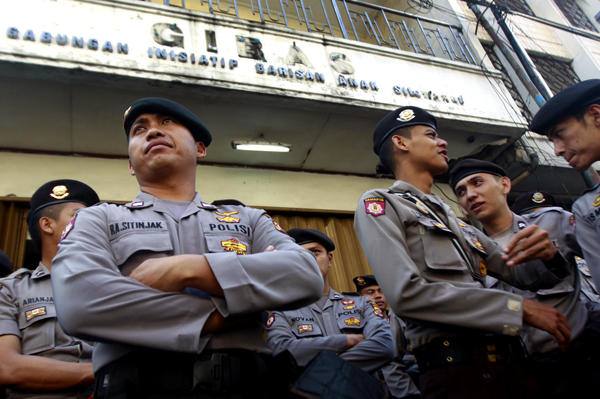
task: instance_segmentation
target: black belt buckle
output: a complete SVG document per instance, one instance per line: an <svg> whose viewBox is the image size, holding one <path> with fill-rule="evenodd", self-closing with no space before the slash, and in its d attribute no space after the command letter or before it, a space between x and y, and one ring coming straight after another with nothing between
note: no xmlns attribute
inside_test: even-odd
<svg viewBox="0 0 600 399"><path fill-rule="evenodd" d="M209 356L203 357L195 361L193 372L193 384L192 391L197 388L214 392L223 392L232 385L230 361L229 356L224 353L214 353Z"/></svg>

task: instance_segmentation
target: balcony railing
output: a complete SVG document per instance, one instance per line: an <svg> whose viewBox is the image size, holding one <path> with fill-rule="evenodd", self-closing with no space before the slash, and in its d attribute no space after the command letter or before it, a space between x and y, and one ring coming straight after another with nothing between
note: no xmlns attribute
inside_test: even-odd
<svg viewBox="0 0 600 399"><path fill-rule="evenodd" d="M288 28L323 34L355 41L389 47L401 50L473 64L477 63L463 35L462 27L357 0L141 0L169 6L230 16L236 18L270 24L282 25Z"/></svg>

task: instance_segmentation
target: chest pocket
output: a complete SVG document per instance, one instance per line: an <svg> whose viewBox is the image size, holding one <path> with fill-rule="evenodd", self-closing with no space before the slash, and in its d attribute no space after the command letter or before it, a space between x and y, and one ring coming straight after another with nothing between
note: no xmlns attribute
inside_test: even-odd
<svg viewBox="0 0 600 399"><path fill-rule="evenodd" d="M170 232L166 231L138 231L124 234L111 241L112 251L117 265L122 265L135 253L141 251L152 253L166 253L171 256L173 249L169 233Z"/></svg>
<svg viewBox="0 0 600 399"><path fill-rule="evenodd" d="M452 243L452 239L456 237L452 231L447 227L430 219L418 218L418 227L422 243L427 268L435 271L464 272L469 270L462 260L462 258Z"/></svg>
<svg viewBox="0 0 600 399"><path fill-rule="evenodd" d="M250 227L242 223L211 223L203 222L202 227L206 242L207 248L210 253L231 252L240 255L252 254L251 248L252 242L250 237L251 233Z"/></svg>
<svg viewBox="0 0 600 399"><path fill-rule="evenodd" d="M341 331L349 332L355 334L361 332L364 327L365 319L364 320L363 310L357 308L352 310L346 311L342 310L337 313L336 312L336 316L338 327ZM368 306L364 307L368 309Z"/></svg>
<svg viewBox="0 0 600 399"><path fill-rule="evenodd" d="M305 338L312 337L323 336L321 329L316 323L312 322L299 322L292 325L292 330L294 334L297 338Z"/></svg>
<svg viewBox="0 0 600 399"><path fill-rule="evenodd" d="M52 303L37 303L21 308L18 317L18 325L23 338L21 342L22 351L24 355L35 354L55 348L55 331L57 323L55 305Z"/></svg>

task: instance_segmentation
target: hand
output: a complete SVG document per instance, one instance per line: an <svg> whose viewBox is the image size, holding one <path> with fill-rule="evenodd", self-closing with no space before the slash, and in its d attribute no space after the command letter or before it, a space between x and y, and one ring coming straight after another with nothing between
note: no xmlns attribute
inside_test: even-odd
<svg viewBox="0 0 600 399"><path fill-rule="evenodd" d="M554 336L558 342L559 348L563 353L567 349L570 339L570 327L566 317L553 307L548 305L537 302L524 298L523 307L523 322L529 325L540 329L546 331Z"/></svg>
<svg viewBox="0 0 600 399"><path fill-rule="evenodd" d="M346 335L347 339L347 345L346 350L347 350L353 347L364 340L365 336L362 334L348 334Z"/></svg>
<svg viewBox="0 0 600 399"><path fill-rule="evenodd" d="M186 286L185 281L189 276L188 271L194 267L194 261L197 260L194 255L178 255L168 257L147 259L138 266L129 276L145 285L159 290L165 292L181 292Z"/></svg>
<svg viewBox="0 0 600 399"><path fill-rule="evenodd" d="M276 251L275 247L271 245L270 245L262 252L272 252Z"/></svg>
<svg viewBox="0 0 600 399"><path fill-rule="evenodd" d="M536 259L540 259L544 261L551 261L557 253L557 249L550 239L547 231L541 229L536 225L529 225L524 229L517 233L503 249L504 254L502 257L506 262L507 266L513 266L520 263L524 263Z"/></svg>

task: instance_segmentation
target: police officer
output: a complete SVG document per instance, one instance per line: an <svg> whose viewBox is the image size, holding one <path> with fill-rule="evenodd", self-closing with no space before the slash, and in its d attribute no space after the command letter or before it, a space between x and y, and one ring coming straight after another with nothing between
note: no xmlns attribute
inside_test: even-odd
<svg viewBox="0 0 600 399"><path fill-rule="evenodd" d="M58 250L58 244L63 231L78 210L99 203L99 198L93 189L79 181L63 179L47 182L34 193L30 201L30 209L26 218L30 235L35 246L41 253L41 261L35 270L30 270L23 268L0 280L0 386L7 386L7 398L87 398L91 393L94 380L91 361L93 347L88 343L66 334L57 321L50 274L53 259ZM66 293L70 301L77 301L78 297L72 293Z"/></svg>
<svg viewBox="0 0 600 399"><path fill-rule="evenodd" d="M508 287L508 290L529 299L552 306L565 315L571 329L570 344L566 356L559 352L557 343L552 335L544 331L528 326L521 331L521 335L530 355L535 361L535 369L544 397L560 397L567 395L578 396L584 394L580 383L584 373L590 372L592 366L585 360L591 348L587 348L583 354L575 352L582 347L576 343L585 341L590 332L585 330L589 320L588 310L580 298L581 287L577 264L573 251L567 244L566 231L561 229L568 221L561 212L555 211L546 212L543 218L527 219L511 212L507 202L507 196L511 189L511 182L502 168L493 163L472 159L467 159L458 163L450 173L450 183L462 207L469 215L482 224L486 234L502 246L506 245L515 234L534 224L548 232L549 245L555 245L570 265L570 275L554 287L531 292ZM539 203L543 203L544 197L539 193L535 198Z"/></svg>
<svg viewBox="0 0 600 399"><path fill-rule="evenodd" d="M463 234L461 223L446 204L431 192L434 177L447 171L447 143L438 137L436 117L419 108L408 106L392 111L375 127L373 149L387 169L393 172L397 180L389 190L377 189L368 191L360 198L355 217L355 229L370 264L394 313L407 322L406 337L410 341L421 371L420 390L424 398L455 396L465 398L496 397L527 397L530 393L527 383L533 380L516 377L525 373L518 337L523 322L547 330L564 346L568 342L569 330L566 318L552 307L531 301L511 293L484 289L484 278L487 273L523 289L535 290L552 287L569 273L564 260L552 245L536 255L544 261L530 259L526 250L541 240L540 229L532 228L521 232L503 250L481 233Z"/></svg>
<svg viewBox="0 0 600 399"><path fill-rule="evenodd" d="M600 304L589 304L591 301L596 303L600 301L600 295L593 281L587 262L582 258L583 254L575 235L575 219L573 214L560 207L552 194L540 191L534 192L527 192L516 198L511 207L512 212L523 217L528 224L537 224L549 232L561 232L557 237L557 244L559 248L566 249L574 255L579 272L581 288L580 299L589 309L593 309L595 314L596 308L600 308Z"/></svg>
<svg viewBox="0 0 600 399"><path fill-rule="evenodd" d="M420 394L413 380L418 381L418 368L412 370L412 373L405 372L409 364L414 362L414 355L406 355L408 344L404 335L406 324L392 312L388 310L388 304L382 291L376 280L374 275L363 275L352 278L357 291L360 295L371 299L384 314L387 320L390 325L395 346L395 355L393 361L381 369L381 379L384 380L389 389L391 394L399 398L419 398ZM409 356L413 357L412 362Z"/></svg>
<svg viewBox="0 0 600 399"><path fill-rule="evenodd" d="M329 287L328 274L332 262L335 245L327 235L316 230L295 228L287 232L300 245L315 255L321 271L324 287L321 299L313 304L296 310L272 312L267 321L267 341L275 355L286 350L290 352L302 368L322 350L326 350L336 353L345 360L361 368L368 373L372 373L391 361L393 356L393 341L390 329L382 313L373 302L356 294L341 294Z"/></svg>
<svg viewBox="0 0 600 399"><path fill-rule="evenodd" d="M318 299L322 291L322 279L314 256L301 248L264 212L231 200L206 203L195 190L197 160L203 158L212 139L210 132L197 116L179 104L163 98L144 98L134 102L124 115L124 130L128 140L129 170L139 183L141 191L135 200L125 205L103 204L78 213L62 242L53 266L53 279L59 320L67 332L98 341L94 351L94 369L97 380L95 398L251 397L269 394L277 396L274 384L264 382L271 359L269 349L262 337L263 327L259 312L268 309L289 309L307 305Z"/></svg>
<svg viewBox="0 0 600 399"><path fill-rule="evenodd" d="M564 158L570 166L579 171L585 171L595 162L600 160L600 79L590 79L565 88L545 103L535 115L530 125L531 131L547 136L554 146L555 154ZM575 234L590 270L596 286L600 285L600 248L598 241L600 234L600 184L585 191L583 195L575 202L572 209L576 222Z"/></svg>

